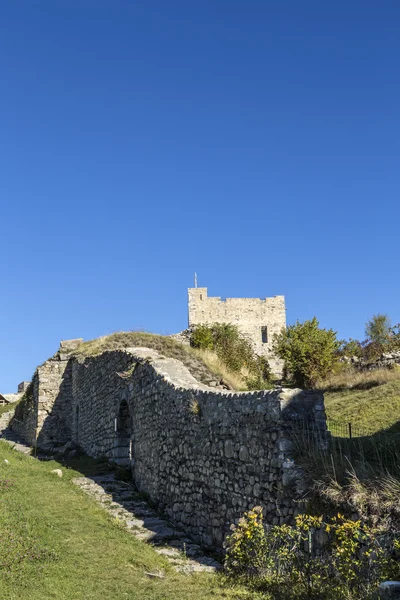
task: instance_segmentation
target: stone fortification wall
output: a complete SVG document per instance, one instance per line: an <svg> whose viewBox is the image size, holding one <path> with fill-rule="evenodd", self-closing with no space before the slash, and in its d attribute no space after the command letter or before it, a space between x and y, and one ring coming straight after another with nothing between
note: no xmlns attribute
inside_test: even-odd
<svg viewBox="0 0 400 600"><path fill-rule="evenodd" d="M44 449L51 448L55 445L65 443L71 439L71 424L72 420L71 413L71 374L72 364L68 359L62 360L57 357L47 361L41 366L37 368L31 384L16 411L12 423L13 430L20 435L32 446L36 444Z"/></svg>
<svg viewBox="0 0 400 600"><path fill-rule="evenodd" d="M231 523L237 521L244 511L255 505L262 505L267 522L275 524L289 522L298 508L297 500L304 494L306 483L304 475L292 458L292 434L306 421L320 434L322 444L326 443L326 424L322 395L298 390L282 390L236 393L219 391L200 385L179 361L163 358L151 350L137 348L124 351L115 351L84 359L60 360L58 370L52 365L38 371L34 395L42 399L37 405L47 412L47 416L41 413L36 433L39 445L64 444L67 438L74 440L92 457L105 456L132 469L135 482L175 522L206 547L220 547ZM57 377L60 385L59 396L55 392ZM26 430L32 425L27 413ZM45 390L46 408L42 401Z"/></svg>
<svg viewBox="0 0 400 600"><path fill-rule="evenodd" d="M11 422L12 429L32 446L34 446L36 442L36 434L38 415L39 379L38 369L34 374L31 382L22 399L20 404L16 407L14 415Z"/></svg>
<svg viewBox="0 0 400 600"><path fill-rule="evenodd" d="M286 327L286 313L284 296L277 296L263 299L255 298L232 298L208 297L207 288L188 288L189 327L200 324L229 323L236 325L241 333L251 341L256 353L267 358L274 373L279 376L282 374L283 362L273 354L273 334L279 334L282 328ZM267 341L263 341L262 327L266 327L266 335Z"/></svg>

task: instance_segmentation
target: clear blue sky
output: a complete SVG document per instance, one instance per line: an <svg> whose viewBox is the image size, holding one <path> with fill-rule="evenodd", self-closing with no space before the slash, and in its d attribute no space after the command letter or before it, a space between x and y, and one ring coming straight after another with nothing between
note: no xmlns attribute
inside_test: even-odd
<svg viewBox="0 0 400 600"><path fill-rule="evenodd" d="M307 1L233 0L19 0L0 3L0 199L1 203L0 392L12 392L19 381L30 377L35 366L57 350L60 339L82 337L89 339L118 330L142 329L169 334L185 328L187 321L186 290L197 270L200 286L208 286L210 295L260 297L286 295L288 323L317 316L323 326L332 327L343 337L363 337L364 323L375 312L386 312L394 322L400 321L399 293L400 159L400 4L398 0Z"/></svg>

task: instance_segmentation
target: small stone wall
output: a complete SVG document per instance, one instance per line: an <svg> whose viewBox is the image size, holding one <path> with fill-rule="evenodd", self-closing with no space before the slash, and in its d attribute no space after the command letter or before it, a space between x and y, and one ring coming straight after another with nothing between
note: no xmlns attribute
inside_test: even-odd
<svg viewBox="0 0 400 600"><path fill-rule="evenodd" d="M247 509L261 504L267 522L273 524L290 522L306 489L306 479L292 458L293 435L307 422L324 446L327 442L326 422L322 395L298 390L280 390L239 393L220 391L200 385L179 361L162 357L152 350L137 348L124 351L115 351L79 361L75 358L49 361L39 368L35 377L32 407L37 411L37 424L33 424L31 407L13 427L31 443L37 438L38 446L50 448L70 440L77 442L88 455L95 457L106 457L131 466L136 484L177 524L204 546L210 548L221 547L231 523L236 522Z"/></svg>

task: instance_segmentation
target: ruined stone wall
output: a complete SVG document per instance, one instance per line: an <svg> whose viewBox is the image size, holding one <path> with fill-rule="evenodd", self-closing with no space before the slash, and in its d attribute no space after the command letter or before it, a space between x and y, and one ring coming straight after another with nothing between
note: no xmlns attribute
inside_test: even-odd
<svg viewBox="0 0 400 600"><path fill-rule="evenodd" d="M40 412L38 444L47 447L73 439L92 457L104 456L131 467L136 484L177 524L182 527L196 540L207 547L220 547L231 523L236 522L244 511L255 505L262 505L267 522L275 524L289 522L298 508L297 500L304 494L306 479L292 458L292 435L306 422L320 435L322 445L326 443L326 424L322 395L296 390L282 390L235 393L215 390L199 384L179 361L160 357L155 351L139 348L124 351L115 351L80 360L59 361L58 369L53 363L40 371L36 393L41 400L39 405L43 411L43 391L45 391L47 417ZM57 377L60 385L58 396L54 391Z"/></svg>
<svg viewBox="0 0 400 600"><path fill-rule="evenodd" d="M33 377L30 385L23 397L20 404L16 407L14 415L11 422L12 429L32 446L34 446L36 441L36 434L38 415L39 380L38 371L36 371Z"/></svg>
<svg viewBox="0 0 400 600"><path fill-rule="evenodd" d="M50 448L57 444L65 443L71 439L71 375L72 363L67 359L61 360L57 357L45 362L42 366L38 367L32 381L32 388L27 390L21 404L17 409L12 423L13 430L24 438L27 442L33 446L37 443L42 449Z"/></svg>
<svg viewBox="0 0 400 600"><path fill-rule="evenodd" d="M208 297L207 288L189 288L188 293L189 327L200 324L227 323L232 323L250 340L256 353L268 358L272 371L280 377L283 367L283 362L274 355L272 348L274 334L279 334L282 328L286 327L286 313L284 296L277 296L263 299L255 298L232 298ZM263 326L267 326L267 342L263 343L261 330Z"/></svg>

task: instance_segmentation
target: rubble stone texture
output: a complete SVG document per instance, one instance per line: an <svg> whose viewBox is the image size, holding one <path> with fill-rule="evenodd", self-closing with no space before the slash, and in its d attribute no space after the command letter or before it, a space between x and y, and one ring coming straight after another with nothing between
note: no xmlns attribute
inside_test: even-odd
<svg viewBox="0 0 400 600"><path fill-rule="evenodd" d="M318 393L280 389L268 391L234 393L205 386L197 382L181 362L160 356L157 352L143 348L130 348L79 359L59 353L37 369L30 392L20 406L11 424L12 428L32 445L51 450L73 441L92 457L107 457L132 469L133 477L138 489L147 494L172 522L198 543L209 549L221 547L232 523L236 523L245 511L257 505L262 506L266 522L272 524L291 522L307 487L306 477L293 458L293 440L305 423L325 448L327 443L326 420L322 395Z"/></svg>
<svg viewBox="0 0 400 600"><path fill-rule="evenodd" d="M207 288L188 288L188 297L189 328L201 324L210 325L214 323L229 323L237 326L240 332L250 340L256 353L267 358L273 373L278 376L282 376L283 361L275 356L273 350L273 336L280 333L282 329L286 327L286 313L284 296L277 296L263 299L257 298L232 298L208 297ZM262 328L266 328L263 338Z"/></svg>

